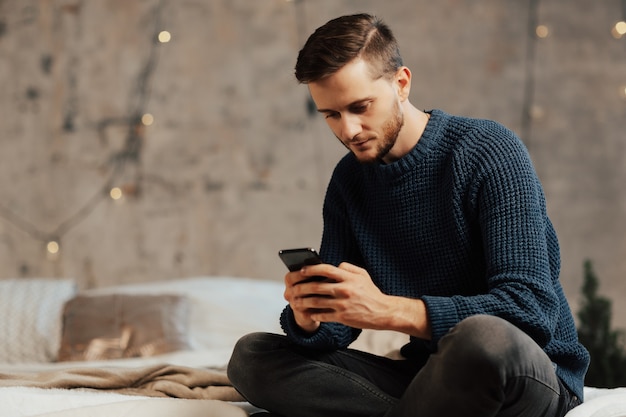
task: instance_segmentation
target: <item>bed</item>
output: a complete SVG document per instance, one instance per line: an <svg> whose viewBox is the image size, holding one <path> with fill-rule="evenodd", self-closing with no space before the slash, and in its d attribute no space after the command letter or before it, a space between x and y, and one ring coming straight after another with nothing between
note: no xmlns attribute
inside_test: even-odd
<svg viewBox="0 0 626 417"><path fill-rule="evenodd" d="M232 347L239 337L253 331L281 332L278 317L285 303L282 297L283 288L281 282L229 277L196 277L191 278L77 291L73 280L21 279L0 281L0 417L53 416L75 417L134 416L244 417L259 410L243 400L230 385L225 375L225 367L230 357ZM568 417L609 417L626 416L626 388L604 389L585 387L585 404L569 412ZM392 354L407 338L399 333L365 331L352 347L380 354Z"/></svg>

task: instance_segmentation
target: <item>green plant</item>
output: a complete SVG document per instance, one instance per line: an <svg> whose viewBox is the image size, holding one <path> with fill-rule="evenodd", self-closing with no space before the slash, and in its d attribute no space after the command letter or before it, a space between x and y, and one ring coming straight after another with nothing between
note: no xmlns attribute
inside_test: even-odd
<svg viewBox="0 0 626 417"><path fill-rule="evenodd" d="M578 313L579 324L578 329L579 340L588 350L591 357L591 362L585 380L585 385L590 386L612 388L620 386L626 386L626 353L624 349L624 334L622 330L611 330L612 306L611 300L598 294L599 281L594 272L592 262L588 260L584 262L584 279L582 289L583 298L581 308Z"/></svg>

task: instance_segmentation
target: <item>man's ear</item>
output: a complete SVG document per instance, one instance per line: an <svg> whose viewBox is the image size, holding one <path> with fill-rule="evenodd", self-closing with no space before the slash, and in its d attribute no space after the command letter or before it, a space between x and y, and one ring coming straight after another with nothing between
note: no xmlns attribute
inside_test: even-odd
<svg viewBox="0 0 626 417"><path fill-rule="evenodd" d="M405 66L401 66L396 73L395 82L398 89L398 95L402 101L408 99L410 91L411 85L411 78L412 74L409 68Z"/></svg>

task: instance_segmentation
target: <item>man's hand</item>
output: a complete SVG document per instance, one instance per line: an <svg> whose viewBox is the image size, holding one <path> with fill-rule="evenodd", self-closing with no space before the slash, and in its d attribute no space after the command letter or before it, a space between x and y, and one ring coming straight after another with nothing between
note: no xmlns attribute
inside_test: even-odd
<svg viewBox="0 0 626 417"><path fill-rule="evenodd" d="M285 276L285 286L284 297L289 303L292 309L296 323L306 332L312 333L319 327L320 322L311 317L315 310L308 308L298 301L303 298L307 298L316 296L313 292L311 277L304 276L301 271L288 272Z"/></svg>
<svg viewBox="0 0 626 417"><path fill-rule="evenodd" d="M296 321L303 330L310 332L315 331L321 322L338 322L352 327L364 329L393 330L428 339L430 338L430 328L427 317L425 304L420 300L386 295L375 285L366 269L344 262L337 267L327 264L306 266L299 271L288 273L285 277L286 289L284 295L293 310ZM303 282L313 277L324 277L325 281L315 281Z"/></svg>

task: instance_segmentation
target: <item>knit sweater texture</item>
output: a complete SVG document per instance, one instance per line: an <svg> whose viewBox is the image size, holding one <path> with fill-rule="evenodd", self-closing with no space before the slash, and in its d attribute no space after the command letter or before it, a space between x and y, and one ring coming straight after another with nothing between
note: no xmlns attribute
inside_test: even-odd
<svg viewBox="0 0 626 417"><path fill-rule="evenodd" d="M559 282L560 258L557 236L547 215L544 194L526 149L515 134L496 122L449 115L439 110L433 110L427 126L415 148L401 159L391 164L360 164L350 152L337 164L327 190L323 209L324 227L320 253L325 262L336 265L346 261L365 268L377 286L386 294L422 299L426 303L433 339L426 341L413 337L401 351L407 358L435 352L439 339L463 319L478 314L494 315L513 323L536 341L556 365L557 375L578 398L583 398L583 380L589 361L589 354L579 342L571 311ZM361 331L338 323L325 323L313 334L304 334L296 324L291 310L288 305L281 316L281 324L288 337L296 343L315 349L342 349L355 340Z"/></svg>

